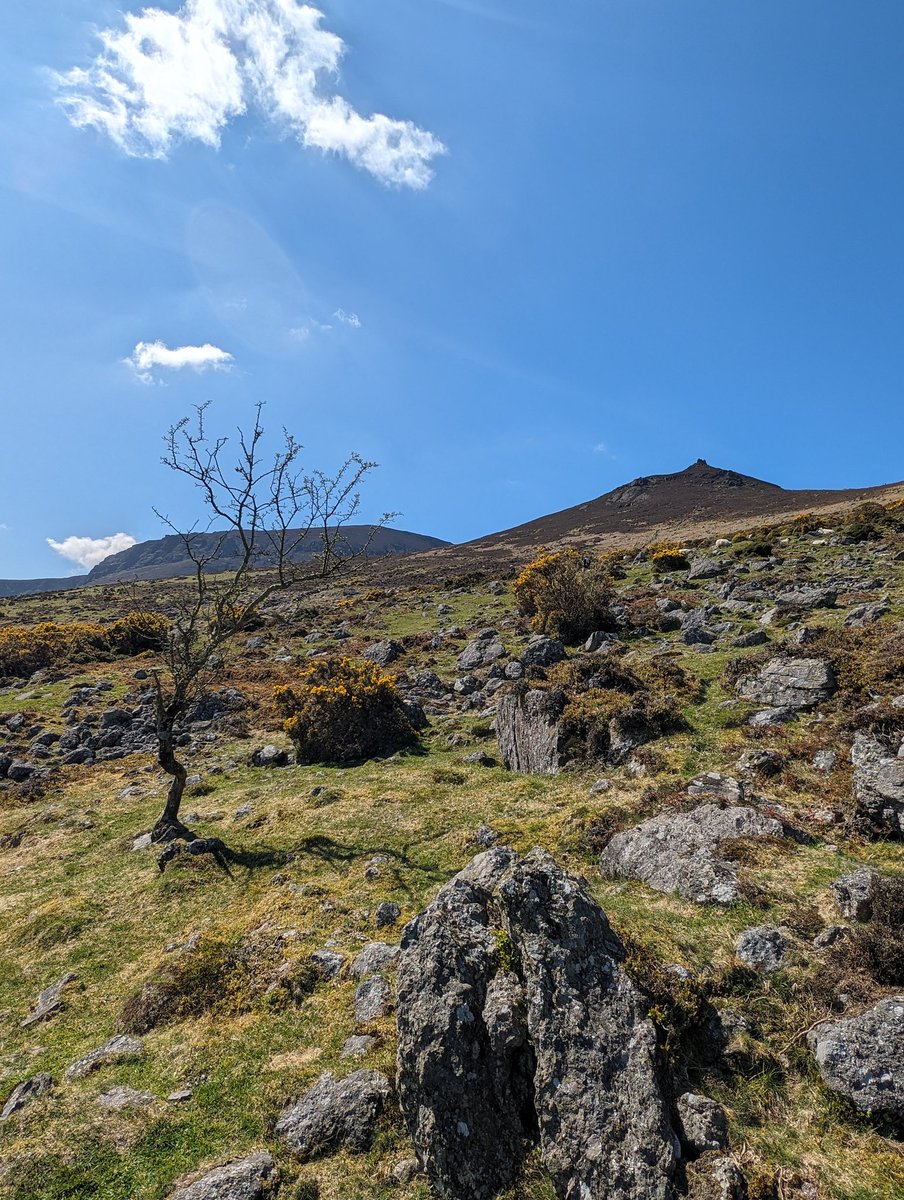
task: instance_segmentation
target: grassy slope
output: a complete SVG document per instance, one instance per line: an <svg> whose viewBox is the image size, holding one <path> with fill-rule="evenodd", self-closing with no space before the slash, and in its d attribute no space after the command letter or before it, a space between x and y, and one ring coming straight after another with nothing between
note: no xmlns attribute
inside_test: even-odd
<svg viewBox="0 0 904 1200"><path fill-rule="evenodd" d="M201 749L191 762L203 781L184 809L226 817L197 826L248 852L252 864L223 873L179 869L161 877L149 852L132 852L131 837L150 826L162 803L163 785L151 762L134 758L103 767L66 769L40 800L0 794L0 835L29 825L20 846L0 851L0 1096L40 1069L60 1080L67 1065L112 1034L124 999L194 932L230 941L262 928L283 938L286 957L301 959L329 942L350 956L375 936L373 912L381 900L396 900L403 915L388 941L476 851L474 830L486 821L519 850L542 844L566 866L584 875L613 921L660 957L706 974L730 969L735 936L745 927L771 920L793 924L809 905L832 922L827 883L859 862L900 870L899 851L890 845L820 840L761 849L746 870L762 898L725 911L700 908L631 883L602 881L584 833L591 819L617 809L637 815L651 810L646 788L679 788L700 769L730 769L746 743L719 678L728 655L675 650L709 684L704 702L687 710L689 728L653 746L646 778L609 770L612 788L600 797L587 795L596 772L540 779L462 763L463 754L488 745L474 715L457 713L434 720L422 754L347 769L294 767L270 772L242 766L252 745L280 738L266 692L288 669L267 665L275 648L310 649L298 638L279 633L256 662L238 655L229 674L259 697L256 740ZM278 1010L258 1001L249 1012L188 1020L147 1035L144 1059L104 1069L79 1083L63 1083L0 1130L0 1193L12 1200L60 1200L64 1197L155 1200L184 1172L264 1144L273 1149L290 1181L288 1196L371 1200L385 1196L428 1197L423 1180L400 1189L388 1172L411 1151L398 1114L389 1114L369 1155L336 1155L300 1168L268 1133L280 1106L328 1068L343 1074L362 1065L394 1072L393 1019L377 1021L378 1050L362 1062L340 1060L341 1043L354 1031L352 980L321 983L300 1007ZM822 1089L801 1036L816 1015L800 999L798 986L812 966L804 962L730 999L734 1006L756 1017L762 1033L747 1046L747 1070L703 1084L730 1112L734 1143L755 1180L805 1174L832 1200L890 1200L904 1196L904 1163L900 1143L883 1137ZM478 589L458 594L414 590L381 597L331 597L312 628L348 619L357 648L376 637L426 634L446 624L500 626L512 651L525 639L512 620L511 598ZM81 667L62 682L0 694L0 712L31 711L53 728L72 681L111 678L122 695L135 662ZM3 620L78 615L126 601L100 593L65 596L6 603ZM763 789L772 800L802 814L825 800L826 782L811 772L803 753L778 784ZM191 1101L111 1114L96 1105L97 1094L117 1083L165 1096L185 1085L194 1089ZM23 1031L19 1024L38 991L70 969L80 976L64 1014ZM439 652L413 648L399 666L428 665L449 679L459 643ZM779 749L807 748L820 731L808 718L769 739ZM553 1196L534 1163L516 1194L538 1200ZM377 879L365 878L365 867L376 853L387 856ZM831 551L810 549L818 571ZM251 817L233 821L236 808L251 803ZM644 581L646 568L634 568L627 583ZM846 787L843 770L828 790ZM439 601L453 611L438 619Z"/></svg>

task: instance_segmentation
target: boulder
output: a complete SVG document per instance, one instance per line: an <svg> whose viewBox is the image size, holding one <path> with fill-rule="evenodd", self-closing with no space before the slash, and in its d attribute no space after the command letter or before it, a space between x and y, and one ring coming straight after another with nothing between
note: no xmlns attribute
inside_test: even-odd
<svg viewBox="0 0 904 1200"><path fill-rule="evenodd" d="M458 670L465 673L480 667L489 666L498 659L505 656L506 651L495 630L485 629L480 632L475 639L469 642L457 659Z"/></svg>
<svg viewBox="0 0 904 1200"><path fill-rule="evenodd" d="M68 972L56 982L41 991L38 995L31 1011L21 1023L21 1027L25 1028L49 1018L62 1010L65 1004L65 992L79 979L76 973Z"/></svg>
<svg viewBox="0 0 904 1200"><path fill-rule="evenodd" d="M831 1090L848 1098L858 1110L899 1119L904 1118L904 994L885 998L871 1009L855 1017L822 1024L810 1032L807 1039L824 1082Z"/></svg>
<svg viewBox="0 0 904 1200"><path fill-rule="evenodd" d="M343 955L331 950L325 949L311 953L310 958L321 978L328 980L334 978L342 968L345 960Z"/></svg>
<svg viewBox="0 0 904 1200"><path fill-rule="evenodd" d="M502 847L483 853L442 889L430 907L405 929L399 966L398 1013L399 1098L418 1156L437 1192L454 1200L488 1200L515 1182L522 1162L536 1141L559 1198L606 1196L608 1200L667 1200L675 1168L674 1137L665 1098L666 1086L645 999L620 966L626 951L581 881L565 873L540 849L522 858Z"/></svg>
<svg viewBox="0 0 904 1200"><path fill-rule="evenodd" d="M811 708L835 694L836 682L831 663L827 659L809 658L795 658L779 655L768 661L756 674L742 678L738 684L738 692L743 698L775 708L788 708L796 710Z"/></svg>
<svg viewBox="0 0 904 1200"><path fill-rule="evenodd" d="M327 1150L343 1146L354 1151L365 1151L371 1146L377 1122L391 1093L390 1081L383 1075L372 1070L359 1070L338 1081L331 1072L325 1072L313 1086L297 1101L283 1110L276 1123L275 1132L299 1159L307 1159Z"/></svg>
<svg viewBox="0 0 904 1200"><path fill-rule="evenodd" d="M744 785L735 778L712 771L693 779L688 786L687 791L689 796L710 800L723 800L729 803L736 804L742 803L745 797Z"/></svg>
<svg viewBox="0 0 904 1200"><path fill-rule="evenodd" d="M737 865L721 856L718 843L724 839L745 837L756 838L780 837L784 834L781 823L749 807L740 806L723 808L709 803L687 813L665 814L649 819L633 829L616 834L602 852L599 865L604 876L637 879L662 892L674 892L697 903L733 903L739 898Z"/></svg>
<svg viewBox="0 0 904 1200"><path fill-rule="evenodd" d="M499 699L495 721L501 760L508 770L541 775L552 775L557 773L563 763L564 743L559 722L563 705L560 697L548 692L537 690L522 691L517 690Z"/></svg>
<svg viewBox="0 0 904 1200"><path fill-rule="evenodd" d="M13 1115L33 1100L50 1092L55 1082L49 1073L42 1072L24 1081L16 1086L6 1100L0 1113L0 1121L5 1122Z"/></svg>
<svg viewBox="0 0 904 1200"><path fill-rule="evenodd" d="M289 765L289 756L288 752L272 744L268 744L254 751L250 757L250 762L252 766L270 768L283 767Z"/></svg>
<svg viewBox="0 0 904 1200"><path fill-rule="evenodd" d="M874 889L879 877L876 872L868 868L861 868L854 872L841 877L831 885L836 907L841 915L848 920L865 922L871 920L873 913L873 899Z"/></svg>
<svg viewBox="0 0 904 1200"><path fill-rule="evenodd" d="M275 1194L278 1183L278 1172L272 1156L266 1152L258 1152L247 1157L209 1170L193 1181L177 1187L170 1195L168 1200L262 1200Z"/></svg>
<svg viewBox="0 0 904 1200"><path fill-rule="evenodd" d="M354 1004L355 1018L358 1023L368 1023L388 1014L392 1008L392 998L390 986L382 976L372 975L364 979L358 986L355 993Z"/></svg>
<svg viewBox="0 0 904 1200"><path fill-rule="evenodd" d="M690 580L704 580L716 578L726 573L727 565L720 560L704 557L692 559L687 577Z"/></svg>
<svg viewBox="0 0 904 1200"><path fill-rule="evenodd" d="M351 963L350 974L357 979L362 979L369 975L382 973L394 967L400 951L399 946L391 946L381 942L371 942L364 946Z"/></svg>
<svg viewBox="0 0 904 1200"><path fill-rule="evenodd" d="M785 953L789 945L788 938L783 930L772 924L747 929L740 934L736 943L736 956L742 964L762 974L770 974L784 966Z"/></svg>

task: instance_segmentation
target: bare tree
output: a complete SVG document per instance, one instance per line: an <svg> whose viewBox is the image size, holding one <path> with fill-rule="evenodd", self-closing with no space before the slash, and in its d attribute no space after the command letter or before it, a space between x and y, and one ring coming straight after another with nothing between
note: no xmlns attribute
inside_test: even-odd
<svg viewBox="0 0 904 1200"><path fill-rule="evenodd" d="M209 518L206 527L182 532L161 512L156 515L180 537L193 568L188 588L178 601L162 668L153 672L156 695L156 727L159 765L172 778L165 807L152 832L155 842L194 837L178 818L188 772L177 756L178 727L221 663L220 653L229 641L252 623L270 597L305 583L318 585L366 553L377 530L395 514L385 513L362 543L353 548L343 530L360 509L359 484L376 465L353 452L332 476L318 470L306 475L298 460L302 447L285 428L277 450L267 452L261 418L263 405L257 404L250 432L239 429L233 445L228 437L209 437L205 423L207 404L197 407L194 420L186 417L170 428L165 439L164 465L191 480L201 492ZM233 560L230 570L221 570L224 556ZM212 541L209 530L222 524Z"/></svg>

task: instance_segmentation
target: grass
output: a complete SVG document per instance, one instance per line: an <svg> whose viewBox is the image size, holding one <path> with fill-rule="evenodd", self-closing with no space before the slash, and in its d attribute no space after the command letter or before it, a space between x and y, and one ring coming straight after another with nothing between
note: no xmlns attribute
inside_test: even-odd
<svg viewBox="0 0 904 1200"><path fill-rule="evenodd" d="M339 769L321 766L264 771L246 765L250 749L264 741L284 742L268 697L275 683L291 679L293 665L271 661L281 646L299 660L310 651L336 647L327 633L344 619L353 635L340 649L353 654L379 638L407 639L407 653L392 669L428 668L449 679L465 639L427 644L438 628L496 626L512 653L528 639L506 595L490 595L485 586L463 591L405 588L376 599L363 592L325 597L315 620L264 630L265 648L256 655L235 647L223 677L253 700L254 740L217 740L186 761L203 783L184 803L202 833L221 837L246 859L226 873L187 868L160 874L150 853L131 850L132 837L150 827L162 806L164 786L149 757L61 771L41 798L0 792L0 835L25 827L20 845L0 848L0 1098L38 1069L52 1072L57 1089L0 1130L0 1194L10 1200L163 1200L178 1176L265 1145L277 1156L286 1181L283 1194L297 1200L428 1200L423 1179L402 1187L390 1177L393 1164L412 1155L400 1116L390 1109L367 1155L335 1154L301 1166L271 1136L276 1113L327 1069L342 1075L363 1065L394 1074L393 1018L373 1023L378 1048L363 1062L341 1059L343 1041L354 1032L354 982L345 975L319 984L299 1004L278 1008L254 996L242 1010L207 1013L150 1031L142 1059L105 1068L77 1084L63 1081L66 1066L114 1033L124 1001L196 934L230 943L258 935L277 940L286 959L300 962L328 944L350 958L370 939L397 940L404 923L433 898L438 887L476 853L475 831L486 822L519 851L542 844L567 868L584 876L614 924L656 956L728 990L714 1002L743 1010L753 1030L720 1072L694 1082L727 1106L735 1144L753 1180L802 1175L820 1186L826 1200L899 1200L904 1194L902 1147L829 1096L802 1046L801 1031L812 1018L799 987L811 969L808 940L797 938L798 963L772 980L731 987L734 939L751 924L798 922L805 907L831 922L830 881L862 862L900 872L900 850L890 843L850 840L834 827L804 843L766 846L741 867L753 897L729 909L702 908L631 882L602 880L583 836L589 821L611 813L629 824L657 809L650 792L680 791L701 770L732 770L745 746L767 744L789 756L789 770L761 786L765 795L806 827L809 812L846 781L829 783L809 766L811 741L821 730L811 718L773 732L768 743L747 742L741 721L748 710L721 681L732 649L703 655L659 634L631 648L642 655L668 642L685 668L707 684L702 701L685 708L686 729L648 747L654 768L635 778L627 768L605 770L612 787L597 796L587 792L600 767L543 779L465 763L467 752L488 747L484 717L454 709L433 718L423 753ZM73 669L63 679L0 692L0 715L22 711L49 728L60 728L73 683L110 679L117 702L134 687L135 660ZM0 621L77 619L121 605L114 590L4 601ZM69 970L80 976L63 1012L42 1025L20 1028L37 992ZM98 1093L117 1083L159 1096L152 1106L110 1114L96 1104ZM535 1157L507 1200L552 1200L552 1189ZM373 912L384 899L399 903L402 919L389 931L376 931ZM815 547L813 573L833 570L831 547ZM650 568L638 563L621 587L648 585ZM165 1097L185 1087L193 1092L188 1102L170 1104ZM303 624L325 634L313 644L296 631ZM365 872L376 855L386 857L375 878ZM248 803L251 816L233 818Z"/></svg>

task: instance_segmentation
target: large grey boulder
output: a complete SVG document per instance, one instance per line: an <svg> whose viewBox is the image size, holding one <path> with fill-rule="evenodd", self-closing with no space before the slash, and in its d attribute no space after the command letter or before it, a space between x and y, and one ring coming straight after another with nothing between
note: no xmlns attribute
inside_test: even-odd
<svg viewBox="0 0 904 1200"><path fill-rule="evenodd" d="M599 866L606 877L637 879L662 892L678 894L697 903L731 904L739 898L737 865L720 855L719 844L723 839L780 837L784 834L781 823L749 807L739 806L722 808L710 803L687 813L661 815L647 820L633 829L615 835L602 852Z"/></svg>
<svg viewBox="0 0 904 1200"><path fill-rule="evenodd" d="M520 658L522 665L550 666L566 659L566 652L562 643L543 634L537 634L532 636Z"/></svg>
<svg viewBox="0 0 904 1200"><path fill-rule="evenodd" d="M758 672L739 681L737 690L743 698L775 708L807 709L833 696L836 686L835 676L831 663L826 659L795 658L779 655L767 662Z"/></svg>
<svg viewBox="0 0 904 1200"><path fill-rule="evenodd" d="M509 770L541 775L552 775L558 772L563 763L564 741L560 727L562 707L561 697L545 691L537 690L525 691L517 690L500 698L497 706L496 729L501 758L504 766Z"/></svg>
<svg viewBox="0 0 904 1200"><path fill-rule="evenodd" d="M381 667L386 667L399 658L404 652L404 647L392 638L372 644L362 652L362 657Z"/></svg>
<svg viewBox="0 0 904 1200"><path fill-rule="evenodd" d="M341 1145L356 1151L368 1150L372 1143L376 1124L391 1093L390 1081L383 1075L373 1070L359 1070L338 1081L331 1072L325 1072L313 1086L297 1101L283 1110L276 1123L275 1132L298 1158L305 1159Z"/></svg>
<svg viewBox="0 0 904 1200"><path fill-rule="evenodd" d="M487 1200L513 1184L530 1146L539 1139L543 1161L562 1200L607 1196L608 1200L664 1200L671 1195L676 1156L655 1032L643 997L620 966L625 950L581 881L563 873L543 850L521 857L500 847L478 856L405 931L398 972L399 1099L419 1158L439 1195L457 1200Z"/></svg>
<svg viewBox="0 0 904 1200"><path fill-rule="evenodd" d="M845 1096L861 1111L885 1115L898 1119L904 1118L904 994L883 999L873 1008L856 1017L818 1025L808 1036L808 1043L815 1056L821 1076L830 1089Z"/></svg>
<svg viewBox="0 0 904 1200"><path fill-rule="evenodd" d="M890 831L896 835L904 835L904 759L894 757L875 739L863 734L857 734L852 748L851 758L854 765L853 790L858 816L873 829Z"/></svg>
<svg viewBox="0 0 904 1200"><path fill-rule="evenodd" d="M266 1197L275 1196L278 1183L278 1172L272 1156L266 1152L258 1152L241 1159L212 1169L193 1181L179 1187L170 1194L169 1200L262 1200Z"/></svg>

